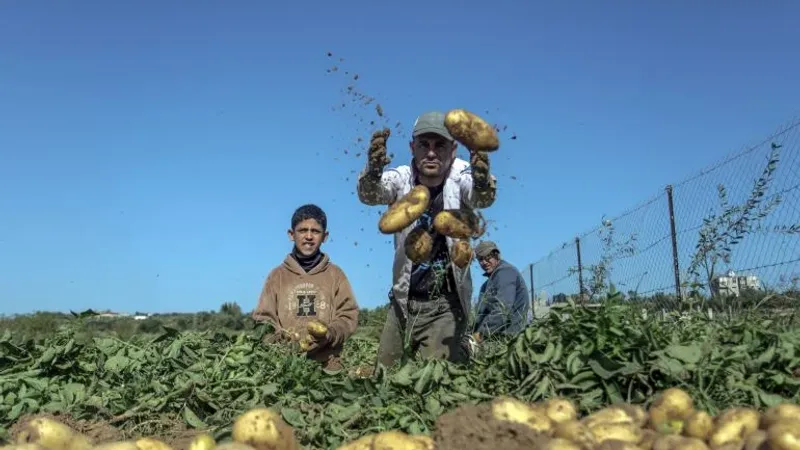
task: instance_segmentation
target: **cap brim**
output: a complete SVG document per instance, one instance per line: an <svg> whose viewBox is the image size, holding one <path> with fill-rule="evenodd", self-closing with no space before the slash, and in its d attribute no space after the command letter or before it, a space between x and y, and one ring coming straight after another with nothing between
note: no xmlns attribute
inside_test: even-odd
<svg viewBox="0 0 800 450"><path fill-rule="evenodd" d="M445 130L438 128L431 127L429 128L421 128L413 131L413 136L415 137L424 134L431 133L436 134L445 138L453 142L454 138Z"/></svg>

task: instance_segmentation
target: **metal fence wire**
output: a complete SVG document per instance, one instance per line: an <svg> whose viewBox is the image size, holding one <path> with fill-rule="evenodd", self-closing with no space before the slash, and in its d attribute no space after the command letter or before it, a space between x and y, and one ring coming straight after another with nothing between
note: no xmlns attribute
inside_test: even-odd
<svg viewBox="0 0 800 450"><path fill-rule="evenodd" d="M714 164L677 183L670 185L647 200L615 217L603 218L597 227L576 237L529 266L530 286L534 310L570 300L582 303L594 303L610 298L647 302L660 309L672 309L688 299L706 299L739 297L752 292L774 292L799 294L800 284L800 119L795 119L759 143L731 154Z"/></svg>

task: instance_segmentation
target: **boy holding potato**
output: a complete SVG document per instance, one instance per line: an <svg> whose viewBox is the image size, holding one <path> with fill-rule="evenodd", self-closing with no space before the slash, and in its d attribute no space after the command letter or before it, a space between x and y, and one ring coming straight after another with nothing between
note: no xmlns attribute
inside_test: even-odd
<svg viewBox="0 0 800 450"><path fill-rule="evenodd" d="M356 330L359 312L357 302L348 279L340 267L330 261L328 255L320 251L321 244L328 238L326 213L316 205L310 204L299 207L293 214L288 234L294 248L285 258L282 264L272 269L265 282L256 307L251 315L257 322L270 322L275 326L277 339L299 340L308 357L321 362L326 369L333 370L341 368L339 359L344 343Z"/></svg>
<svg viewBox="0 0 800 450"><path fill-rule="evenodd" d="M443 210L487 208L493 204L496 193L496 178L489 174L488 152L469 147L472 164L456 157L457 143L445 124L446 114L439 112L428 112L421 115L415 122L409 147L412 155L411 164L383 170L390 162L386 152L386 142L391 132L387 129L373 133L366 169L359 175L357 189L359 200L366 205L392 205L421 184L428 189L429 206L423 214L395 233L395 248L392 288L389 293L390 307L380 340L377 362L390 367L403 355L404 345L408 340L412 351L418 351L423 358L441 358L456 362L464 361L468 356L462 344L467 333L468 313L472 295L472 281L468 262L471 258L471 248L466 264L454 264L459 245L464 243L436 231L432 219ZM407 255L405 239L421 230L432 239L424 261L414 261Z"/></svg>

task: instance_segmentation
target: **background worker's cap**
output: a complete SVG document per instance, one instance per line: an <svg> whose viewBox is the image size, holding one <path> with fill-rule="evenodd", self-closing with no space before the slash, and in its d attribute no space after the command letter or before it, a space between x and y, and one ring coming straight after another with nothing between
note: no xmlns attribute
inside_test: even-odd
<svg viewBox="0 0 800 450"><path fill-rule="evenodd" d="M499 251L497 245L492 241L482 241L476 246L475 251L475 255L479 258L483 258L489 255L493 251Z"/></svg>
<svg viewBox="0 0 800 450"><path fill-rule="evenodd" d="M425 133L435 133L451 141L455 140L450 134L444 124L445 114L438 111L431 111L420 115L415 122L413 127L412 136L415 137Z"/></svg>

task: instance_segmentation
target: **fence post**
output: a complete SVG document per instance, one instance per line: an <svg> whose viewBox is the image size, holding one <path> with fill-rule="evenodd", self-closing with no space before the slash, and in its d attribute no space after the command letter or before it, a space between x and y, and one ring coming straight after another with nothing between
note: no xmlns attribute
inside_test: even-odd
<svg viewBox="0 0 800 450"><path fill-rule="evenodd" d="M579 289L579 299L581 304L585 303L584 302L584 288L582 272L582 266L580 246L580 238L576 236L575 240L576 244L577 258L578 269Z"/></svg>
<svg viewBox="0 0 800 450"><path fill-rule="evenodd" d="M533 269L534 263L531 263L529 267L530 287L530 296L531 314L535 319L535 289L534 284Z"/></svg>
<svg viewBox="0 0 800 450"><path fill-rule="evenodd" d="M678 256L677 237L675 219L673 197L673 185L667 185L666 190L668 202L669 216L671 234L672 250L676 297L678 301L682 301L679 260Z"/></svg>

